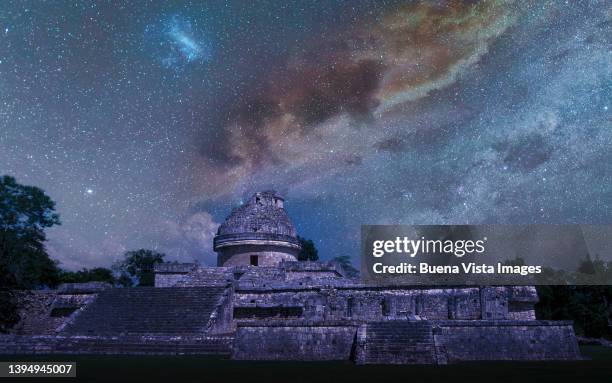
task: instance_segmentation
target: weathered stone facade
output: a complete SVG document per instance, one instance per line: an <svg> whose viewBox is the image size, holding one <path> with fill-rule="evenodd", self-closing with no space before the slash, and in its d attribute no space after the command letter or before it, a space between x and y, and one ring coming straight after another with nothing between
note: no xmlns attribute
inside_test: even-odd
<svg viewBox="0 0 612 383"><path fill-rule="evenodd" d="M188 263L161 263L154 266L155 279L154 283L156 287L170 287L175 285L181 280L188 274L196 269L196 265Z"/></svg>
<svg viewBox="0 0 612 383"><path fill-rule="evenodd" d="M245 239L258 241L265 235L278 240L297 236L283 209L283 201L274 193L258 193L242 208L234 211L219 231L219 237L233 243L231 252L218 246L221 267L201 267L194 264L171 263L155 266L155 288L111 288L101 285L67 285L54 292L40 294L39 304L30 303L29 323L46 323L47 327L21 326L20 335L0 337L0 353L138 353L216 354L238 359L264 360L352 360L358 363L449 363L478 360L568 360L581 358L571 322L536 321L534 307L538 298L534 287L465 286L425 287L368 285L346 277L342 268L333 263L297 262L291 252L278 256L267 251L269 244L244 244ZM255 254L263 261L255 266L241 257ZM61 314L60 319L51 320L54 311Z"/></svg>
<svg viewBox="0 0 612 383"><path fill-rule="evenodd" d="M218 266L274 266L283 261L295 261L300 248L295 229L284 209L284 199L273 191L267 191L254 194L247 203L233 210L226 220L219 228L214 240L214 249L218 254Z"/></svg>
<svg viewBox="0 0 612 383"><path fill-rule="evenodd" d="M66 283L61 285L55 290L29 291L21 291L17 293L19 304L19 313L21 320L10 332L14 334L56 334L74 317L78 316L79 311L93 301L99 292L112 287L108 284L100 282L90 282L88 283Z"/></svg>

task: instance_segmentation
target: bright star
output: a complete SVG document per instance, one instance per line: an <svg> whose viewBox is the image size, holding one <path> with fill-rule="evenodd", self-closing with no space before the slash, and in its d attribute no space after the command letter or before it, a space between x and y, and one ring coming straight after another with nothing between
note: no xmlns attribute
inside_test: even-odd
<svg viewBox="0 0 612 383"><path fill-rule="evenodd" d="M92 189L88 189L87 188L86 193L90 195L93 194L93 190Z"/></svg>

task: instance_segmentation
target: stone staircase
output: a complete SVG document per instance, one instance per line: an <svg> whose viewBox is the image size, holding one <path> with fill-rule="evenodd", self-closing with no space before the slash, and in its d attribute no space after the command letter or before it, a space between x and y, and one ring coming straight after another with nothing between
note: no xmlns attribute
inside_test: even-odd
<svg viewBox="0 0 612 383"><path fill-rule="evenodd" d="M162 288L148 287L126 288L114 288L101 291L95 300L78 313L74 320L63 329L61 335L115 336L122 335L141 335L145 334L174 336L185 335L204 335L211 324L211 316L222 302L225 287L219 286L189 287L180 288L174 287Z"/></svg>
<svg viewBox="0 0 612 383"><path fill-rule="evenodd" d="M134 355L141 354L180 355L184 354L201 355L216 355L229 357L233 338L229 336L191 336L187 337L179 336L114 336L110 337L100 336L28 336L0 335L0 354L15 354L19 355L34 354L128 354Z"/></svg>
<svg viewBox="0 0 612 383"><path fill-rule="evenodd" d="M391 321L366 323L362 336L362 349L357 357L357 362L367 364L436 364L436 358L432 332L432 327L430 322L423 320L408 321L404 320L395 320Z"/></svg>

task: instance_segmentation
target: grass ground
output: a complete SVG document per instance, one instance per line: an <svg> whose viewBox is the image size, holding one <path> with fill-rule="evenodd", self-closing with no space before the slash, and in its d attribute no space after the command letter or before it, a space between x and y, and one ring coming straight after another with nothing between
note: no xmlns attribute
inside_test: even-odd
<svg viewBox="0 0 612 383"><path fill-rule="evenodd" d="M206 357L182 356L22 356L0 357L0 361L77 361L77 381L92 382L115 382L120 381L143 382L221 382L239 382L243 383L258 382L285 382L289 383L302 382L316 383L323 382L366 382L370 383L387 382L445 382L449 383L462 382L486 382L490 383L515 382L525 383L530 382L612 382L612 349L599 346L586 346L581 348L583 354L588 360L569 362L490 362L468 363L443 366L400 366L392 365L376 366L372 365L360 366L347 362L246 362ZM57 379L63 381L75 381L70 379ZM51 382L48 377L44 382ZM23 377L20 382L27 381Z"/></svg>

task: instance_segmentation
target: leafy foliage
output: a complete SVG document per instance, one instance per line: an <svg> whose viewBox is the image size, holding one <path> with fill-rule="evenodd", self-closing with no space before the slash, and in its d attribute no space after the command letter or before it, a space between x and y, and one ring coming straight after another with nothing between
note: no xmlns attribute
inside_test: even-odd
<svg viewBox="0 0 612 383"><path fill-rule="evenodd" d="M0 331L10 327L20 319L17 314L15 299L9 289L29 289L44 286L55 286L58 281L58 268L56 262L50 259L44 247L45 236L44 229L60 224L59 217L55 212L55 204L39 187L19 185L14 178L9 176L1 176L0 181L0 290Z"/></svg>
<svg viewBox="0 0 612 383"><path fill-rule="evenodd" d="M116 280L111 269L99 267L97 268L87 269L85 268L81 270L75 272L69 271L61 271L60 274L59 279L61 283L79 283L96 281L99 282L106 282L114 285L116 282Z"/></svg>
<svg viewBox="0 0 612 383"><path fill-rule="evenodd" d="M298 236L298 240L302 247L298 255L298 261L316 261L319 259L318 252L313 241L302 237Z"/></svg>
<svg viewBox="0 0 612 383"><path fill-rule="evenodd" d="M55 262L49 258L44 246L45 236L44 229L56 225L60 224L59 217L55 212L55 203L41 189L31 186L25 186L18 184L14 178L9 176L2 176L0 180L0 287L13 288L33 288L43 285L55 285L57 281L58 268Z"/></svg>
<svg viewBox="0 0 612 383"><path fill-rule="evenodd" d="M140 249L133 251L129 251L124 254L124 259L114 266L120 275L118 280L119 284L126 286L134 285L133 280L137 286L154 286L154 265L158 263L163 263L164 261L165 254L146 249Z"/></svg>
<svg viewBox="0 0 612 383"><path fill-rule="evenodd" d="M548 269L543 270L541 280L554 281L555 285L545 285L537 286L539 301L536 307L536 314L539 319L564 320L573 320L576 333L583 336L599 338L603 337L612 339L612 286L606 284L612 277L612 265L608 262L604 262L597 258L593 260L587 255L587 260L581 263L577 271L573 273ZM600 285L583 285L587 283L596 283Z"/></svg>
<svg viewBox="0 0 612 383"><path fill-rule="evenodd" d="M116 279L116 284L123 287L130 287L134 285L134 280L125 272L121 272L117 278Z"/></svg>
<svg viewBox="0 0 612 383"><path fill-rule="evenodd" d="M17 303L14 294L11 290L5 289L0 289L0 333L6 332L18 322L19 322L20 318L17 311L18 309Z"/></svg>
<svg viewBox="0 0 612 383"><path fill-rule="evenodd" d="M536 305L536 315L538 319L561 320L573 320L576 334L588 337L612 339L612 327L610 302L612 301L612 286L583 286L554 285L550 286L537 286L539 301Z"/></svg>
<svg viewBox="0 0 612 383"><path fill-rule="evenodd" d="M333 261L339 264L344 270L348 277L353 278L355 278L359 276L359 272L352 264L351 259L349 256L343 255L345 256L340 256L336 257L331 261Z"/></svg>

